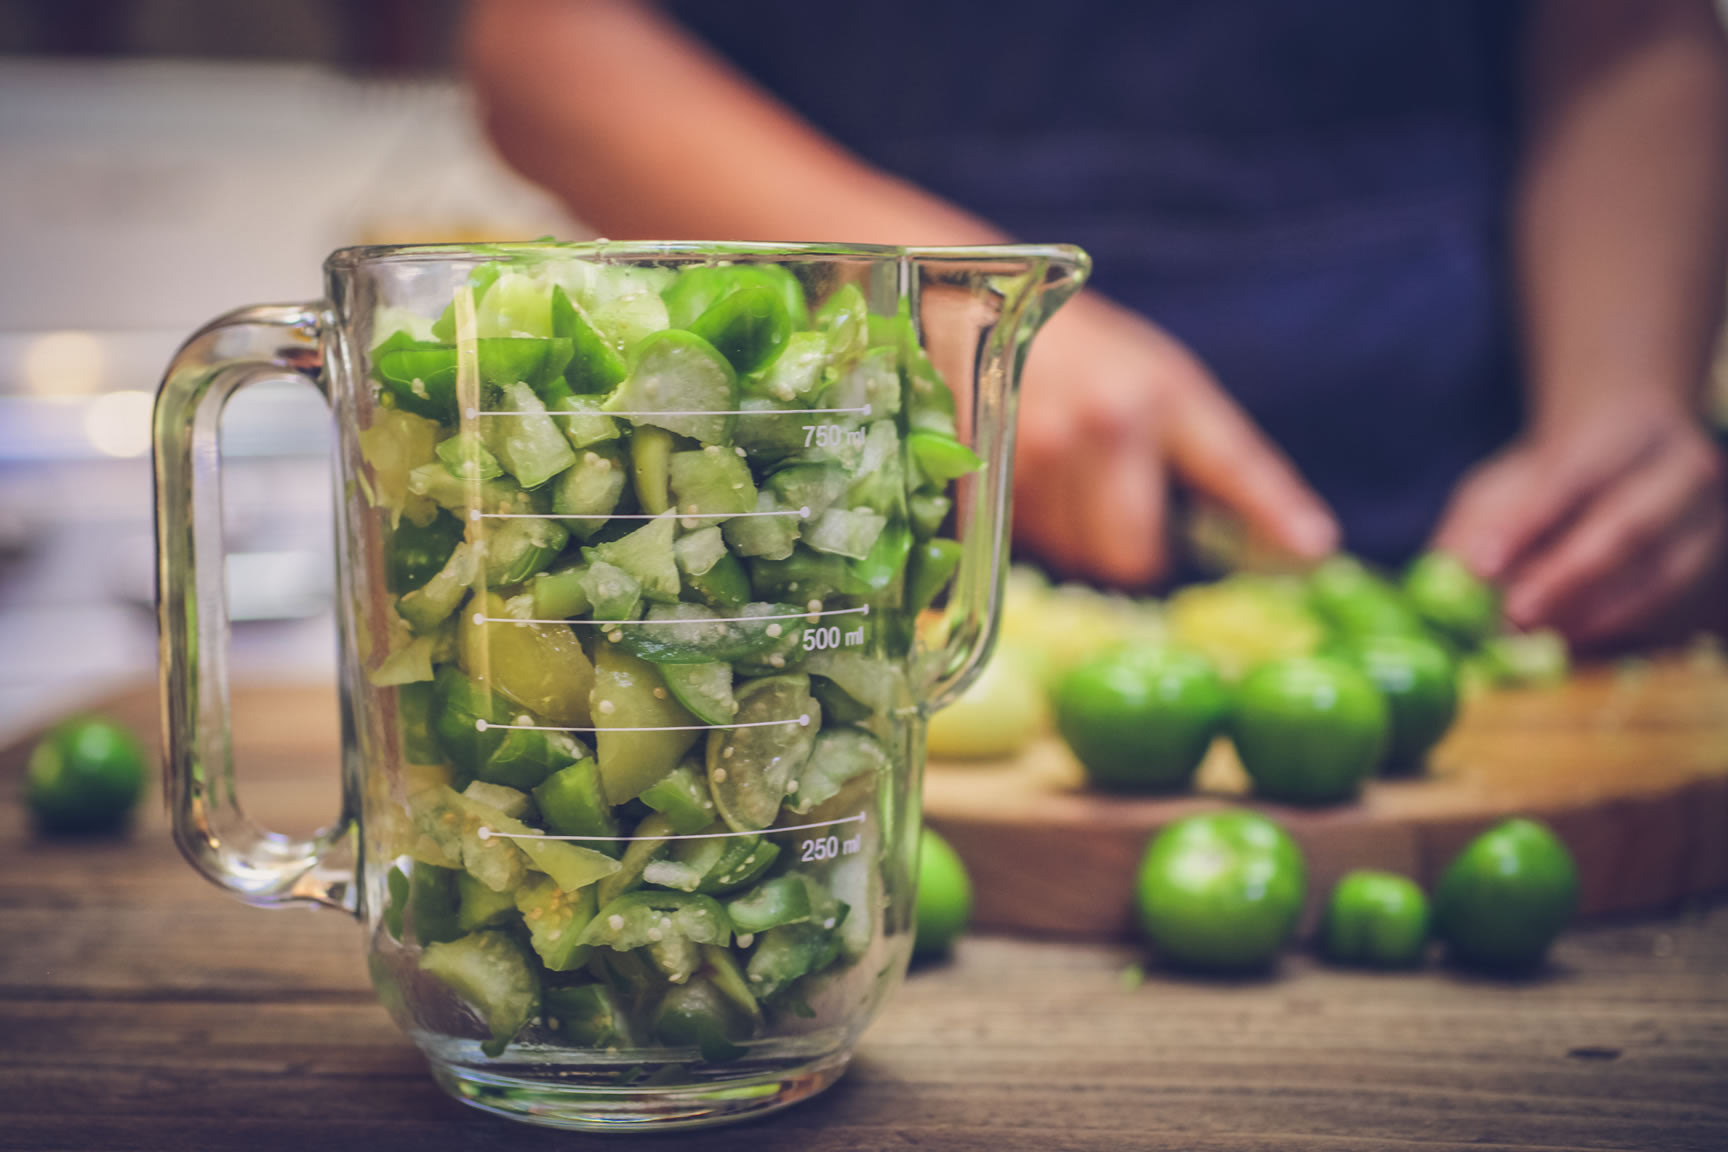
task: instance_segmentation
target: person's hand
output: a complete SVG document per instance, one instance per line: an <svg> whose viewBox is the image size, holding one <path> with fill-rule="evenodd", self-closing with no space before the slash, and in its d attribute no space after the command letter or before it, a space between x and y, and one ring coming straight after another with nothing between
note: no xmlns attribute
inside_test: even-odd
<svg viewBox="0 0 1728 1152"><path fill-rule="evenodd" d="M1503 587L1506 615L1519 628L1554 627L1584 646L1652 638L1673 628L1722 577L1728 504L1723 457L1692 414L1675 404L1640 397L1570 418L1564 427L1536 429L1475 469L1457 488L1433 543L1459 556L1478 575Z"/></svg>
<svg viewBox="0 0 1728 1152"><path fill-rule="evenodd" d="M1171 475L1234 513L1258 538L1301 559L1318 559L1336 548L1340 533L1333 514L1189 351L1150 323L1097 297L1082 296L1057 315L1034 341L1025 377L1019 416L1014 518L1018 536L1060 573L1131 586L1145 585L1167 571L1167 506Z"/></svg>

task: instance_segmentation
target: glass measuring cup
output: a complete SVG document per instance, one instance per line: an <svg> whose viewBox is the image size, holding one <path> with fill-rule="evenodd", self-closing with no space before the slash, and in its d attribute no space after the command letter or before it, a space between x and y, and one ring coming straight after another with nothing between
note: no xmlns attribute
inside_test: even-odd
<svg viewBox="0 0 1728 1152"><path fill-rule="evenodd" d="M794 245L600 244L350 248L327 261L327 301L233 312L192 337L167 371L155 414L160 601L170 802L178 845L200 873L251 903L332 905L362 920L372 981L447 1091L482 1108L558 1126L604 1128L707 1124L785 1106L832 1083L909 956L926 715L965 687L990 647L1001 590L1017 375L1029 338L1087 275L1085 254L1064 246L927 249ZM307 375L327 396L337 421L344 787L339 821L307 842L270 834L243 816L232 787L216 429L222 404L239 386L284 372Z"/></svg>

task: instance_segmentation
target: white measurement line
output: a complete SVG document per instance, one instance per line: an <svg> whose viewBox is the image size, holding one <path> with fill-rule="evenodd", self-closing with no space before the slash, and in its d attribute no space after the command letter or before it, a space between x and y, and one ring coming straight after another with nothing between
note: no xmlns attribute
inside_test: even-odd
<svg viewBox="0 0 1728 1152"><path fill-rule="evenodd" d="M476 612L471 617L473 623L552 624L584 623L599 626L651 624L696 624L703 625L813 618L857 614L868 615L870 610L868 604L860 607L732 618L700 619L674 618L647 618L631 620L590 620L563 618L536 618L492 617Z"/></svg>
<svg viewBox="0 0 1728 1152"><path fill-rule="evenodd" d="M600 410L577 412L550 410L481 410L470 407L465 410L465 417L471 420L484 417L521 416L606 416L633 419L649 419L657 417L829 415L872 415L872 405L866 404L860 407L835 408L743 410L660 410L633 412Z"/></svg>
<svg viewBox="0 0 1728 1152"><path fill-rule="evenodd" d="M510 519L631 520L654 520L666 515L685 520L796 516L807 520L811 515L811 510L807 505L796 509L729 513L719 512L679 512L675 510L654 514L610 514L506 513L489 513L471 508L469 515L470 520L495 519Z"/></svg>
<svg viewBox="0 0 1728 1152"><path fill-rule="evenodd" d="M662 837L608 836L572 836L545 834L513 834L496 831L484 826L479 827L477 834L481 840L492 838L574 841L598 841L613 842L641 840L692 840L772 835L776 833L809 830L846 824L867 822L867 813L860 813L854 816L800 825L773 827L751 832L729 831L725 832L671 835Z"/></svg>
<svg viewBox="0 0 1728 1152"><path fill-rule="evenodd" d="M704 731L715 729L737 729L793 725L808 727L812 718L806 713L794 719L718 724L705 724L678 726L636 727L573 727L518 724L493 724L483 719L475 719L475 729L480 732L495 730L526 730L589 734L607 732L618 733L641 732Z"/></svg>

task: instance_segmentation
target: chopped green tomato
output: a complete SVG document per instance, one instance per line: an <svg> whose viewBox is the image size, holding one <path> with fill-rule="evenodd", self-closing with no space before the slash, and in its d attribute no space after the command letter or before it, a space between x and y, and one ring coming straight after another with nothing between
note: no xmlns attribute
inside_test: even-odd
<svg viewBox="0 0 1728 1152"><path fill-rule="evenodd" d="M495 262L482 265L473 270L465 287L476 306L484 299L485 294L505 269L505 264ZM443 311L431 327L431 334L435 339L446 342L455 339L455 309L453 300Z"/></svg>
<svg viewBox="0 0 1728 1152"><path fill-rule="evenodd" d="M617 566L639 582L644 597L666 603L676 603L682 586L673 553L673 542L676 526L673 516L661 514L626 536L588 548L585 554L590 561L601 561Z"/></svg>
<svg viewBox="0 0 1728 1152"><path fill-rule="evenodd" d="M689 517L699 517L715 521L756 508L757 494L750 469L745 460L732 451L714 444L699 450L675 453L670 458L670 484L675 509L687 528L698 527Z"/></svg>
<svg viewBox="0 0 1728 1152"><path fill-rule="evenodd" d="M503 469L491 451L473 431L465 430L437 444L436 455L452 476L460 479L492 479L503 475Z"/></svg>
<svg viewBox="0 0 1728 1152"><path fill-rule="evenodd" d="M961 557L961 547L957 541L941 538L927 539L916 545L911 553L907 570L907 609L914 614L924 612L952 582Z"/></svg>
<svg viewBox="0 0 1728 1152"><path fill-rule="evenodd" d="M517 725L533 725L535 719L526 713L512 718L504 741L477 771L478 782L520 790L533 789L553 772L574 762L586 752L566 734Z"/></svg>
<svg viewBox="0 0 1728 1152"><path fill-rule="evenodd" d="M483 603L484 612L465 613L458 630L458 660L462 668L479 683L488 684L507 699L559 726L588 727L590 718L588 700L594 681L594 669L574 632L567 625L530 623L510 619L503 600L490 593Z"/></svg>
<svg viewBox="0 0 1728 1152"><path fill-rule="evenodd" d="M577 1047L595 1049L635 1047L636 1041L630 1028L626 1007L612 989L600 984L586 984L573 987L545 989L543 1000L549 1024L559 1029L569 1043Z"/></svg>
<svg viewBox="0 0 1728 1152"><path fill-rule="evenodd" d="M621 859L619 870L603 880L598 887L597 896L602 905L608 904L628 890L639 885L644 871L660 852L672 833L669 821L657 814L651 814L640 821L634 829Z"/></svg>
<svg viewBox="0 0 1728 1152"><path fill-rule="evenodd" d="M597 907L594 887L585 887L575 892L566 891L547 877L532 877L515 892L511 905L519 911L530 936L530 944L546 969L555 972L572 971L587 962L590 950L580 944L581 935L591 921Z"/></svg>
<svg viewBox="0 0 1728 1152"><path fill-rule="evenodd" d="M766 368L746 378L745 387L751 392L788 403L808 400L822 388L829 359L826 337L819 332L792 332L780 352Z"/></svg>
<svg viewBox="0 0 1728 1152"><path fill-rule="evenodd" d="M808 922L785 925L765 931L756 943L746 969L748 983L760 1000L772 999L801 977L821 970L838 958L839 941L831 923L827 928L817 923Z"/></svg>
<svg viewBox="0 0 1728 1152"><path fill-rule="evenodd" d="M688 883L673 883L666 886L716 895L733 891L748 885L770 868L779 855L779 846L756 836L724 836L726 825L715 821L706 831L710 834L706 838L679 841L674 844L667 863L687 879ZM646 869L643 878L651 883L658 883Z"/></svg>
<svg viewBox="0 0 1728 1152"><path fill-rule="evenodd" d="M807 922L811 917L811 892L816 883L802 872L792 871L767 880L728 902L726 908L735 931L741 934L755 934L786 924Z"/></svg>
<svg viewBox="0 0 1728 1152"><path fill-rule="evenodd" d="M858 285L849 283L835 290L817 310L813 318L815 326L826 333L830 358L844 363L864 353L868 339L868 310L865 298Z"/></svg>
<svg viewBox="0 0 1728 1152"><path fill-rule="evenodd" d="M749 987L742 969L730 950L716 945L703 945L701 949L703 964L702 973L729 1002L743 1013L753 1032L764 1022L761 1009Z"/></svg>
<svg viewBox="0 0 1728 1152"><path fill-rule="evenodd" d="M768 485L781 506L791 508L808 508L812 517L820 516L845 495L852 479L844 467L832 462L799 462L779 469L769 478Z"/></svg>
<svg viewBox="0 0 1728 1152"><path fill-rule="evenodd" d="M463 791L462 795L471 800L512 819L524 818L529 813L530 803L527 794L519 789L484 781L476 781L470 783Z"/></svg>
<svg viewBox="0 0 1728 1152"><path fill-rule="evenodd" d="M698 574L686 571L685 588L690 597L712 608L728 612L742 607L752 599L751 578L740 560L729 552L722 550L721 554L708 569Z"/></svg>
<svg viewBox="0 0 1728 1152"><path fill-rule="evenodd" d="M457 907L457 925L462 935L484 928L504 926L516 911L516 899L508 892L497 892L486 886L464 871L456 875Z"/></svg>
<svg viewBox="0 0 1728 1152"><path fill-rule="evenodd" d="M484 571L488 583L495 586L516 584L527 580L550 564L563 549L568 540L568 532L559 522L543 518L533 518L503 520L501 526L484 530L483 540L485 560Z"/></svg>
<svg viewBox="0 0 1728 1152"><path fill-rule="evenodd" d="M434 692L432 683L410 683L400 687L397 694L397 705L402 735L402 757L409 764L437 764L442 762L444 757L432 733L432 721L434 713Z"/></svg>
<svg viewBox="0 0 1728 1152"><path fill-rule="evenodd" d="M653 1032L660 1042L672 1048L696 1047L704 1061L715 1064L736 1060L746 1054L739 1042L748 1038L748 1023L729 1000L709 980L697 978L673 984L661 1001L654 1015Z"/></svg>
<svg viewBox="0 0 1728 1152"><path fill-rule="evenodd" d="M464 540L456 544L444 566L422 586L407 593L397 603L397 613L420 633L429 633L453 613L468 594L470 586L478 575L480 567L476 551Z"/></svg>
<svg viewBox="0 0 1728 1152"><path fill-rule="evenodd" d="M901 406L901 381L896 362L898 358L895 350L883 348L870 350L839 372L824 394L825 404L838 408L861 408L867 416L879 418L897 415Z"/></svg>
<svg viewBox="0 0 1728 1152"><path fill-rule="evenodd" d="M726 554L723 536L718 526L710 526L693 531L679 537L674 545L674 555L678 568L687 576L701 576L710 571Z"/></svg>
<svg viewBox="0 0 1728 1152"><path fill-rule="evenodd" d="M901 669L882 659L859 652L841 649L814 653L807 659L805 667L808 672L823 675L869 711L878 715L891 716L908 706L905 677Z"/></svg>
<svg viewBox="0 0 1728 1152"><path fill-rule="evenodd" d="M920 490L908 495L908 511L915 537L922 540L937 536L952 509L952 500L944 494Z"/></svg>
<svg viewBox="0 0 1728 1152"><path fill-rule="evenodd" d="M783 560L790 556L799 535L802 509L783 506L770 491L762 491L757 494L752 515L728 520L722 527L724 539L739 555Z"/></svg>
<svg viewBox="0 0 1728 1152"><path fill-rule="evenodd" d="M370 490L375 506L389 513L393 526L403 519L419 524L426 524L433 514L430 499L411 490L408 480L414 469L435 461L435 444L441 429L436 422L409 413L380 407L373 412L370 425L359 432L357 437L364 461L371 471Z"/></svg>
<svg viewBox="0 0 1728 1152"><path fill-rule="evenodd" d="M825 725L847 725L864 723L871 718L873 712L869 708L852 697L826 676L811 674L811 693L821 706Z"/></svg>
<svg viewBox="0 0 1728 1152"><path fill-rule="evenodd" d="M745 450L752 460L759 463L777 461L796 456L804 451L816 418L804 406L780 402L766 397L753 395L741 399L733 443Z"/></svg>
<svg viewBox="0 0 1728 1152"><path fill-rule="evenodd" d="M713 731L708 739L706 765L710 790L724 821L736 831L758 831L773 825L792 780L799 774L810 754L821 723L820 712L809 692L809 677L797 674L767 677L751 682L738 692L738 723L756 726Z"/></svg>
<svg viewBox="0 0 1728 1152"><path fill-rule="evenodd" d="M839 794L843 786L855 778L868 774L885 775L890 767L887 754L877 740L867 732L856 728L826 729L818 735L811 753L796 778L790 782L786 806L794 813L804 814Z"/></svg>
<svg viewBox="0 0 1728 1152"><path fill-rule="evenodd" d="M743 605L733 616L723 616L712 609L686 603L652 606L644 623L624 630L621 645L634 655L658 664L691 664L767 657L790 640L795 644L801 640L805 624L795 608L781 604L760 602Z"/></svg>
<svg viewBox="0 0 1728 1152"><path fill-rule="evenodd" d="M660 666L662 676L675 698L704 723L714 725L729 723L737 713L738 705L732 691L733 673L730 664L719 660L699 663L665 663Z"/></svg>
<svg viewBox="0 0 1728 1152"><path fill-rule="evenodd" d="M719 351L739 373L748 373L764 367L778 355L790 335L791 323L784 301L774 289L764 286L747 286L732 292L707 308L688 325L688 330L704 339Z"/></svg>
<svg viewBox="0 0 1728 1152"><path fill-rule="evenodd" d="M582 934L582 943L608 947L616 951L633 950L677 934L697 944L725 945L730 942L731 926L721 905L711 897L699 894L641 889L620 896L602 906Z"/></svg>
<svg viewBox="0 0 1728 1152"><path fill-rule="evenodd" d="M765 287L774 291L791 328L802 329L808 326L809 316L802 286L789 268L774 263L741 263L726 265L697 265L685 268L662 292L670 325L687 329L702 315L727 296L744 288Z"/></svg>
<svg viewBox="0 0 1728 1152"><path fill-rule="evenodd" d="M568 565L559 569L544 571L534 576L530 586L532 613L536 619L569 619L588 612L592 605L582 585L582 578L586 570L582 565Z"/></svg>
<svg viewBox="0 0 1728 1152"><path fill-rule="evenodd" d="M416 636L391 650L376 668L367 673L368 682L375 687L399 686L433 680L435 672L433 665L438 653L449 645L450 629L440 625L431 633Z"/></svg>
<svg viewBox="0 0 1728 1152"><path fill-rule="evenodd" d="M534 489L576 462L574 450L533 389L527 383L511 383L500 388L500 415L487 416L481 423L483 439L499 464L525 488Z"/></svg>
<svg viewBox="0 0 1728 1152"><path fill-rule="evenodd" d="M619 824L604 795L596 761L587 757L554 773L532 791L546 828L556 834L577 837L618 837ZM605 839L588 842L584 845L616 858L622 851L622 840Z"/></svg>
<svg viewBox="0 0 1728 1152"><path fill-rule="evenodd" d="M603 528L617 507L625 489L626 475L622 453L616 445L597 443L583 450L573 465L557 477L552 486L552 508L561 516L572 518L563 521L577 538L587 540Z"/></svg>
<svg viewBox="0 0 1728 1152"><path fill-rule="evenodd" d="M571 341L572 355L564 370L564 378L568 389L577 394L606 394L626 377L628 371L624 360L599 332L581 308L574 304L561 286L554 286L550 300L550 320L554 333Z"/></svg>
<svg viewBox="0 0 1728 1152"><path fill-rule="evenodd" d="M390 869L386 877L386 903L381 919L387 932L393 940L399 942L403 939L404 919L410 888L410 878L398 864Z"/></svg>
<svg viewBox="0 0 1728 1152"><path fill-rule="evenodd" d="M597 756L604 793L613 804L625 803L667 775L698 737L699 722L671 696L654 665L638 658L614 643L601 642L596 649L597 675L592 695L592 714L597 733ZM628 632L643 631L645 626L632 626Z"/></svg>
<svg viewBox="0 0 1728 1152"><path fill-rule="evenodd" d="M700 966L702 958L700 947L688 938L677 934L673 934L647 944L646 951L654 967L669 984L676 986L686 984Z"/></svg>
<svg viewBox="0 0 1728 1152"><path fill-rule="evenodd" d="M918 477L918 486L941 486L959 477L979 470L983 465L981 459L966 446L954 438L927 431L914 431L907 436L906 443Z"/></svg>
<svg viewBox="0 0 1728 1152"><path fill-rule="evenodd" d="M534 966L520 945L506 933L485 930L449 942L432 944L423 951L420 962L421 970L443 981L479 1015L491 1035L482 1045L483 1053L496 1058L539 1011L540 989Z"/></svg>
<svg viewBox="0 0 1728 1152"><path fill-rule="evenodd" d="M421 946L452 940L463 934L459 921L457 883L460 871L417 862L410 875L407 897L407 926Z"/></svg>
<svg viewBox="0 0 1728 1152"><path fill-rule="evenodd" d="M884 592L894 586L903 575L912 545L912 536L908 527L902 523L890 522L879 537L869 556L863 560L854 562L851 570L855 579L873 594Z"/></svg>
<svg viewBox="0 0 1728 1152"><path fill-rule="evenodd" d="M704 775L691 761L686 760L665 777L642 793L640 799L663 818L672 834L685 835L697 833L710 826L715 820L715 807Z"/></svg>
<svg viewBox="0 0 1728 1152"><path fill-rule="evenodd" d="M439 509L428 524L420 525L410 521L399 524L391 536L386 563L386 585L392 593L401 594L423 587L447 564L455 548L463 539L464 529L461 521Z"/></svg>
<svg viewBox="0 0 1728 1152"><path fill-rule="evenodd" d="M870 507L886 515L898 512L904 506L906 486L898 433L892 421L880 420L869 425L848 495L852 504Z"/></svg>
<svg viewBox="0 0 1728 1152"><path fill-rule="evenodd" d="M854 596L868 595L872 590L854 572L852 564L837 555L821 553L799 546L783 559L757 559L749 566L754 593L761 598L801 601L820 600L831 594Z"/></svg>
<svg viewBox="0 0 1728 1152"><path fill-rule="evenodd" d="M437 670L434 685L433 712L436 738L445 759L449 761L463 780L472 779L503 741L505 734L496 727L506 721L504 709L491 694L453 665L445 664Z"/></svg>
<svg viewBox="0 0 1728 1152"><path fill-rule="evenodd" d="M454 477L442 463L435 460L410 471L407 487L414 495L425 498L466 520L470 516L471 497L477 487L481 510L488 512L529 513L543 512L546 501L539 494L526 492L512 480L502 477L477 482Z"/></svg>
<svg viewBox="0 0 1728 1152"><path fill-rule="evenodd" d="M829 508L804 532L804 540L813 549L859 560L867 558L886 525L886 516L866 508Z"/></svg>
<svg viewBox="0 0 1728 1152"><path fill-rule="evenodd" d="M542 338L554 335L551 288L547 282L517 269L504 267L476 302L476 332L479 337L512 337Z"/></svg>
<svg viewBox="0 0 1728 1152"><path fill-rule="evenodd" d="M640 613L642 588L640 582L627 571L601 560L596 560L585 567L578 581L583 591L589 599L593 619L607 621L634 620Z"/></svg>
<svg viewBox="0 0 1728 1152"><path fill-rule="evenodd" d="M729 439L738 403L737 380L729 363L710 344L691 333L674 329L650 335L637 345L631 373L604 405L606 411L625 414L637 425L653 425L706 443L725 444Z"/></svg>
<svg viewBox="0 0 1728 1152"><path fill-rule="evenodd" d="M554 421L564 433L572 448L579 452L593 445L620 439L621 432L616 419L603 413L600 400L592 396L571 395L548 402L548 410Z"/></svg>
<svg viewBox="0 0 1728 1152"><path fill-rule="evenodd" d="M475 837L488 845L503 840L531 862L533 867L549 876L565 891L573 891L618 872L620 863L600 852L564 841L537 838L543 834L467 793L455 796L455 807L479 827L487 830L486 837ZM522 883L519 878L506 887L513 888ZM488 877L475 872L481 880L490 884Z"/></svg>
<svg viewBox="0 0 1728 1152"><path fill-rule="evenodd" d="M665 512L672 506L669 488L670 464L674 441L671 433L658 427L644 426L637 429L631 440L631 462L633 483L638 503L645 512L655 515Z"/></svg>

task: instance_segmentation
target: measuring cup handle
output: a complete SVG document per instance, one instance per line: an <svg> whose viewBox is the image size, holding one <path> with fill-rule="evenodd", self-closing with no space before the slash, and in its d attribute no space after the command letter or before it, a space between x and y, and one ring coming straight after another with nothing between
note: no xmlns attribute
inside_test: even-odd
<svg viewBox="0 0 1728 1152"><path fill-rule="evenodd" d="M232 752L228 669L229 620L225 584L219 425L225 402L239 389L263 379L302 375L330 400L322 377L321 337L326 327L321 304L259 306L233 312L208 325L184 343L167 370L154 409L154 456L158 574L157 597L161 661L166 794L177 846L199 873L249 903L268 906L303 901L358 912L352 846L354 811L346 796L337 822L308 839L293 839L264 829L245 816L237 800Z"/></svg>

